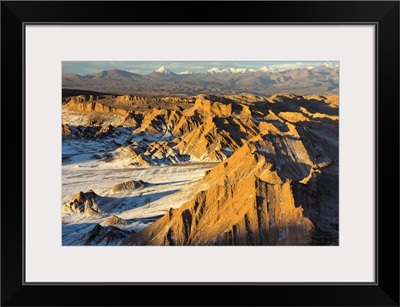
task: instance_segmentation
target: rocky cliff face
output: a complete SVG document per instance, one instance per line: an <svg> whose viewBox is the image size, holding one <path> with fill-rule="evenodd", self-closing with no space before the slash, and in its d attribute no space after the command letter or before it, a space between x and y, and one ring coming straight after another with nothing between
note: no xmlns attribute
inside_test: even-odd
<svg viewBox="0 0 400 307"><path fill-rule="evenodd" d="M310 219L305 214L300 202L296 201L293 195L292 183L300 181L309 175L309 167L298 167L298 158L293 156L286 163L286 168L280 171L268 159L269 140L260 137L256 137L245 144L228 159L221 163L208 173L200 183L208 188L195 195L193 199L178 209L171 210L155 223L141 232L130 237L125 243L139 245L304 245L311 244L314 226Z"/></svg>
<svg viewBox="0 0 400 307"><path fill-rule="evenodd" d="M72 100L65 105L64 108L70 110L82 112L82 111L87 112L92 112L109 113L113 113L125 116L128 114L128 111L121 109L108 106L98 102L89 101L88 103L87 101L80 99L76 99L78 100Z"/></svg>

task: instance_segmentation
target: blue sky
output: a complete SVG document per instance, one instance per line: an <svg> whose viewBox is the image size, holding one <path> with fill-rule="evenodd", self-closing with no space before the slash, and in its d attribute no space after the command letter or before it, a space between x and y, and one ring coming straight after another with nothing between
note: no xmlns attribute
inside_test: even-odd
<svg viewBox="0 0 400 307"><path fill-rule="evenodd" d="M83 75L97 73L103 70L118 69L140 74L147 74L152 72L163 65L175 73L178 73L189 70L195 72L205 71L214 67L221 69L232 67L239 68L251 68L255 69L264 66L273 67L277 69L281 69L302 68L310 66L318 66L330 60L325 61L263 61L236 61L204 61L200 62L192 61L114 61L62 61L62 73L75 73ZM330 61L332 62L339 65L339 62L335 61Z"/></svg>

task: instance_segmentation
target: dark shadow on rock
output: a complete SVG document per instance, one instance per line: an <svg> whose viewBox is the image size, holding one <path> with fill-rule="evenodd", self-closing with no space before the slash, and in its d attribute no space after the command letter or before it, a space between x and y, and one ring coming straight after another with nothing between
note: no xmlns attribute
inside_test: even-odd
<svg viewBox="0 0 400 307"><path fill-rule="evenodd" d="M119 197L104 197L98 196L96 199L96 203L100 208L103 212L112 213L119 213L119 212L136 208L143 206L151 202L156 201L162 198L180 191L177 189L169 191L142 195L137 196Z"/></svg>
<svg viewBox="0 0 400 307"><path fill-rule="evenodd" d="M295 203L297 206L301 205L303 209L303 214L311 220L315 227L313 235L313 245L338 245L339 239L339 179L337 174L326 173L322 172L310 180L306 186L296 182L292 183L293 194L296 201Z"/></svg>
<svg viewBox="0 0 400 307"><path fill-rule="evenodd" d="M300 107L305 108L308 112L313 113L320 113L332 116L336 115L337 117L339 114L339 109L330 107L329 105L322 101L314 99L307 100L305 99L299 99L297 100L289 98L284 98L280 101L277 101L270 106L273 111L277 114L280 112L301 112Z"/></svg>

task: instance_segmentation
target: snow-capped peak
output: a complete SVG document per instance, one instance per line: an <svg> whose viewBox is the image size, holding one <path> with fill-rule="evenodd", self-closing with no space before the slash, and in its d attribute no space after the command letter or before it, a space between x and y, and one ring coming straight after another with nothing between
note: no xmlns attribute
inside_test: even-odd
<svg viewBox="0 0 400 307"><path fill-rule="evenodd" d="M337 64L333 64L335 63L329 61L322 64L322 65L326 67L332 68L340 66Z"/></svg>
<svg viewBox="0 0 400 307"><path fill-rule="evenodd" d="M224 69L223 68L222 72L235 73L233 74L238 73L246 73L247 71L247 69L243 68L234 68L230 67L232 68Z"/></svg>
<svg viewBox="0 0 400 307"><path fill-rule="evenodd" d="M215 67L210 69L207 72L211 74L222 73L230 73L228 74L235 73L246 73L247 71L247 69L245 68L232 68L234 67L226 68L221 70L218 68Z"/></svg>
<svg viewBox="0 0 400 307"><path fill-rule="evenodd" d="M180 72L179 75L185 75L194 74L190 71L182 71L184 72Z"/></svg>
<svg viewBox="0 0 400 307"><path fill-rule="evenodd" d="M210 69L206 72L213 74L222 72L221 71L219 68L214 67Z"/></svg>
<svg viewBox="0 0 400 307"><path fill-rule="evenodd" d="M170 74L173 72L171 71L164 66L162 66L155 71L155 72L165 74Z"/></svg>
<svg viewBox="0 0 400 307"><path fill-rule="evenodd" d="M271 67L264 66L262 67L257 69L257 71L266 72L274 72L275 70L275 69Z"/></svg>

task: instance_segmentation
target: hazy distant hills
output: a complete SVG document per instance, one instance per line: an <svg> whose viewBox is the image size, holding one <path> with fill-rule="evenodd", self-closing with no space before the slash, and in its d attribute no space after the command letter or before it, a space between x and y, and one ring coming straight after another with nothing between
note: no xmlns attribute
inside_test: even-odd
<svg viewBox="0 0 400 307"><path fill-rule="evenodd" d="M168 95L172 94L195 95L202 93L217 94L236 94L245 92L262 95L270 95L283 92L303 95L312 94L338 94L339 80L339 67L328 62L317 67L285 70L278 70L268 67L262 67L257 69L231 68L226 69L212 68L207 71L195 73L190 71L176 73L165 67L161 67L150 74L142 75L117 69L102 71L94 75L80 75L72 73L66 73L62 75L62 84L63 88L105 92L117 94L130 94L145 93L149 95Z"/></svg>

